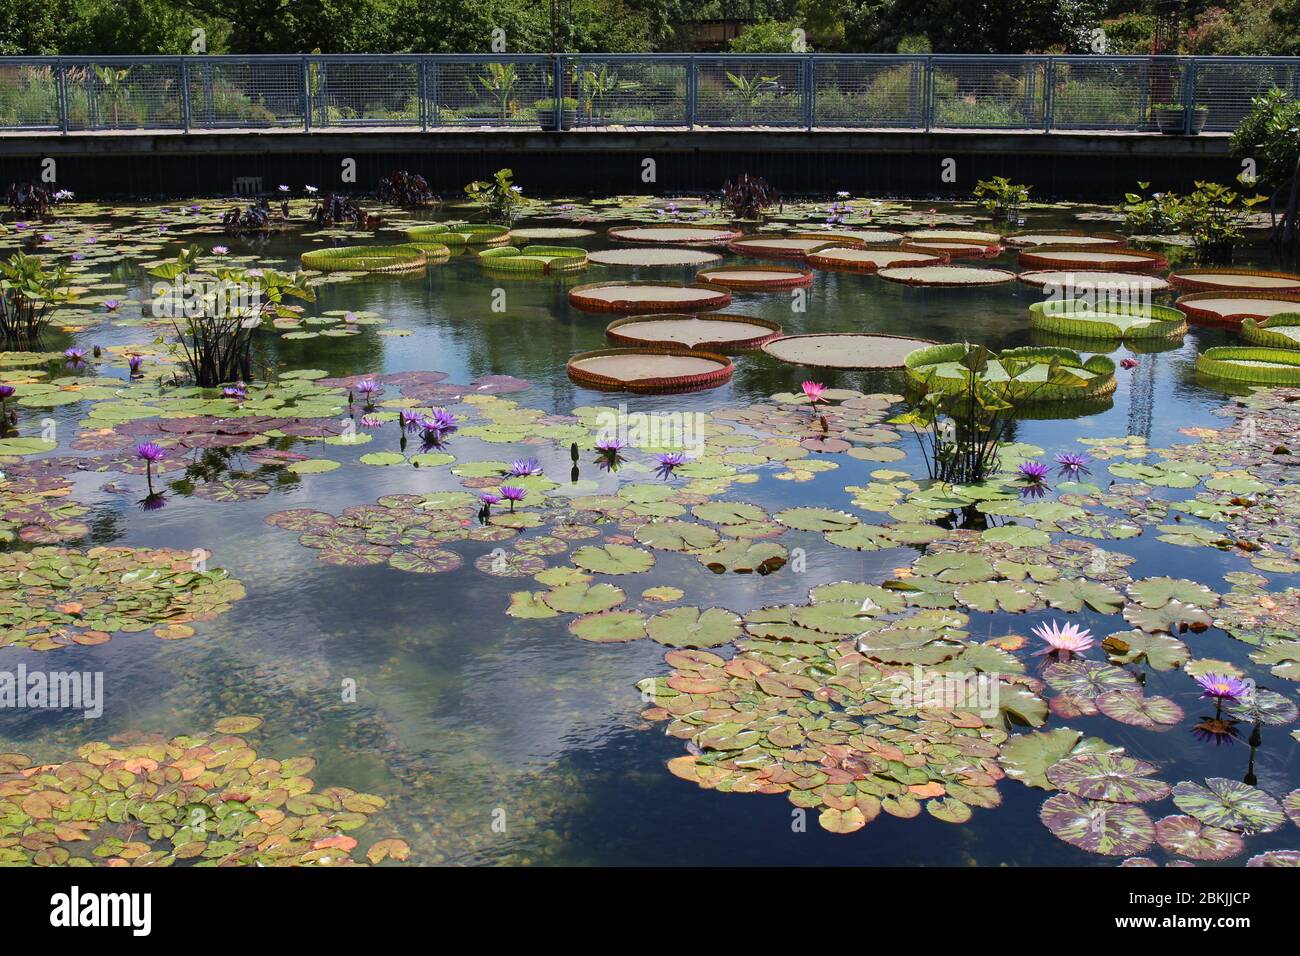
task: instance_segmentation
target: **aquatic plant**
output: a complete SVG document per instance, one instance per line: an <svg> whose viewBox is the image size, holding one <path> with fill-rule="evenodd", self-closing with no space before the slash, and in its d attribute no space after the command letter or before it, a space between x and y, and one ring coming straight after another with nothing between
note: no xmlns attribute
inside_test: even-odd
<svg viewBox="0 0 1300 956"><path fill-rule="evenodd" d="M252 348L254 335L265 318L298 318L287 299L313 301L315 297L302 274L291 275L268 269L254 270L222 267L205 270L202 280L195 275L200 250L193 246L182 251L175 260L150 270L149 274L188 294L184 303L167 300L168 314L179 341L183 363L196 386L217 388L221 383L253 380Z"/></svg>
<svg viewBox="0 0 1300 956"><path fill-rule="evenodd" d="M1037 654L1058 654L1068 661L1073 654L1080 654L1091 648L1094 642L1090 630L1086 630L1073 623L1059 624L1056 620L1046 624L1041 624L1031 628L1032 632L1046 643L1046 647Z"/></svg>
<svg viewBox="0 0 1300 956"><path fill-rule="evenodd" d="M376 193L381 202L405 208L418 208L431 204L435 198L433 191L423 176L403 170L396 170L381 178Z"/></svg>
<svg viewBox="0 0 1300 956"><path fill-rule="evenodd" d="M428 257L422 248L414 244L399 244L390 246L367 245L363 246L337 246L305 251L300 256L304 269L323 272L404 272L421 270L427 265Z"/></svg>
<svg viewBox="0 0 1300 956"><path fill-rule="evenodd" d="M331 192L317 198L316 203L311 214L318 227L325 228L339 226L365 230L370 229L379 224L378 217L372 216L353 199L345 195Z"/></svg>
<svg viewBox="0 0 1300 956"><path fill-rule="evenodd" d="M1092 463L1086 454L1064 452L1056 454L1055 461L1058 466L1058 473L1062 476L1067 476L1072 480L1077 480L1081 477L1091 473L1088 466Z"/></svg>
<svg viewBox="0 0 1300 956"><path fill-rule="evenodd" d="M17 351L34 351L39 349L48 324L51 308L74 299L70 273L61 266L48 270L38 257L16 253L8 259L0 262L0 346Z"/></svg>
<svg viewBox="0 0 1300 956"><path fill-rule="evenodd" d="M1014 218L1018 215L1020 206L1028 200L1031 187L1013 182L1006 177L996 176L989 180L978 180L973 193L974 198L980 201L980 205L991 213L994 220L1005 220Z"/></svg>
<svg viewBox="0 0 1300 956"><path fill-rule="evenodd" d="M1221 708L1225 701L1234 702L1241 700L1250 693L1250 685L1235 676L1210 672L1198 675L1194 678L1202 690L1201 699L1214 699L1217 708Z"/></svg>
<svg viewBox="0 0 1300 956"><path fill-rule="evenodd" d="M1070 354L1064 350L1009 350L996 354L983 346L964 344L919 349L906 359L919 393L909 411L890 420L896 424L910 425L918 436L931 478L960 485L982 481L998 469L1000 443L1015 418L1015 404L1038 396L1060 398L1073 394L1084 395L1093 384L1094 376L1063 362ZM1039 377L1031 382L1025 375L1037 365ZM951 377L948 382L941 382L941 372Z"/></svg>
<svg viewBox="0 0 1300 956"><path fill-rule="evenodd" d="M380 383L372 379L364 379L354 384L353 389L362 396L367 411L373 410L375 397L383 393L384 389Z"/></svg>
<svg viewBox="0 0 1300 956"><path fill-rule="evenodd" d="M145 442L137 445L135 449L136 457L145 463L148 490L151 497L156 494L152 483L153 465L166 458L166 451L160 446L152 442Z"/></svg>
<svg viewBox="0 0 1300 956"><path fill-rule="evenodd" d="M14 386L6 384L0 384L0 437L7 433L9 428L12 423L7 403L9 399L17 392ZM14 416L16 420L16 412Z"/></svg>
<svg viewBox="0 0 1300 956"><path fill-rule="evenodd" d="M605 438L596 440L595 445L597 457L595 462L600 469L607 471L616 471L619 466L625 462L621 453L625 445L622 441L616 438Z"/></svg>
<svg viewBox="0 0 1300 956"><path fill-rule="evenodd" d="M1216 183L1197 181L1193 192L1183 201L1183 226L1189 233L1199 261L1230 261L1235 247L1245 238L1244 228L1250 209L1265 201L1266 197L1259 195L1247 197L1228 187Z"/></svg>
<svg viewBox="0 0 1300 956"><path fill-rule="evenodd" d="M143 357L137 354L131 354L128 359L128 369L130 378L136 378L142 376Z"/></svg>
<svg viewBox="0 0 1300 956"><path fill-rule="evenodd" d="M241 235L251 233L264 232L273 228L276 222L273 211L264 197L244 207L233 207L222 216L222 230L229 235Z"/></svg>
<svg viewBox="0 0 1300 956"><path fill-rule="evenodd" d="M355 830L387 804L383 798L342 787L318 788L311 776L317 761L305 755L274 759L259 755L245 737L262 724L261 718L241 715L217 719L212 731L173 737L132 733L83 744L69 760L37 763L20 753L0 754L0 866L318 866L359 865L352 855L359 842L345 831ZM399 838L374 841L364 856L372 863L407 859L411 848Z"/></svg>
<svg viewBox="0 0 1300 956"><path fill-rule="evenodd" d="M780 205L780 196L763 178L743 173L733 180L729 179L724 182L720 190L720 205L731 213L733 218L750 221L761 221L766 209L773 205Z"/></svg>
<svg viewBox="0 0 1300 956"><path fill-rule="evenodd" d="M495 173L491 181L474 181L464 186L464 191L473 203L483 208L489 221L509 226L518 215L525 202L522 188L514 184L512 169L502 168Z"/></svg>
<svg viewBox="0 0 1300 956"><path fill-rule="evenodd" d="M677 452L669 452L667 453L658 453L653 456L658 463L655 469L655 474L666 481L675 473L675 469L683 465L688 461L688 457L683 453Z"/></svg>
<svg viewBox="0 0 1300 956"><path fill-rule="evenodd" d="M10 184L6 194L6 204L13 213L28 219L44 218L52 208L73 195L71 192L46 185L28 182Z"/></svg>
<svg viewBox="0 0 1300 956"><path fill-rule="evenodd" d="M507 473L508 477L523 477L541 475L543 471L541 464L536 458L528 458L516 460L510 463Z"/></svg>
<svg viewBox="0 0 1300 956"><path fill-rule="evenodd" d="M504 485L500 487L500 497L510 502L510 512L514 514L514 506L516 502L521 502L526 498L528 493L526 489L514 486Z"/></svg>
<svg viewBox="0 0 1300 956"><path fill-rule="evenodd" d="M1231 153L1240 160L1250 160L1256 169L1256 180L1268 195L1273 240L1287 250L1295 249L1300 242L1300 137L1296 134L1300 123L1300 101L1282 87L1274 86L1252 100L1252 108L1239 124L1230 141ZM1279 219L1278 210L1279 199L1284 203Z"/></svg>

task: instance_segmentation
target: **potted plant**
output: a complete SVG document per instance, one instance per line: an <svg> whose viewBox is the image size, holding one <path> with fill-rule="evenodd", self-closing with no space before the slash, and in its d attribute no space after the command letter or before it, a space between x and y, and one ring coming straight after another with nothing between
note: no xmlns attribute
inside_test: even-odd
<svg viewBox="0 0 1300 956"><path fill-rule="evenodd" d="M1184 132L1186 113L1185 105L1174 103L1152 104L1151 111L1152 117L1161 133L1172 135L1178 135ZM1208 106L1197 105L1192 108L1192 122L1191 135L1199 134L1205 126L1208 116Z"/></svg>
<svg viewBox="0 0 1300 956"><path fill-rule="evenodd" d="M537 121L543 131L556 131L555 100L551 98L545 98L535 101L534 108ZM559 129L567 130L573 127L576 123L578 104L577 100L566 96L561 101L561 113Z"/></svg>

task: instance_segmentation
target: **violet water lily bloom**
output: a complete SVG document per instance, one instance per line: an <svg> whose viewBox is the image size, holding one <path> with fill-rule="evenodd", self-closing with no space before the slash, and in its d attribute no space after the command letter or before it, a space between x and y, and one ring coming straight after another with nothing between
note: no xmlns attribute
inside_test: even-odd
<svg viewBox="0 0 1300 956"><path fill-rule="evenodd" d="M626 446L622 441L616 438L598 439L595 444L597 455L596 464L603 470L609 471L614 470L625 461L620 451Z"/></svg>
<svg viewBox="0 0 1300 956"><path fill-rule="evenodd" d="M399 421L402 431L409 433L420 430L423 416L416 412L401 410L399 413Z"/></svg>
<svg viewBox="0 0 1300 956"><path fill-rule="evenodd" d="M223 387L222 392L222 397L236 400L241 402L247 398L247 393L246 388L241 384Z"/></svg>
<svg viewBox="0 0 1300 956"><path fill-rule="evenodd" d="M1021 464L1018 469L1018 473L1020 480L1032 484L1041 484L1045 481L1049 470L1047 466L1037 461L1026 461Z"/></svg>
<svg viewBox="0 0 1300 956"><path fill-rule="evenodd" d="M1206 699L1214 699L1218 702L1239 700L1249 694L1249 684L1238 678L1230 675L1223 675L1211 672L1194 678L1202 690L1201 698Z"/></svg>
<svg viewBox="0 0 1300 956"><path fill-rule="evenodd" d="M659 463L655 470L655 475L665 480L672 476L676 468L686 463L688 459L684 453L674 452L658 454L653 456Z"/></svg>
<svg viewBox="0 0 1300 956"><path fill-rule="evenodd" d="M16 390L13 386L5 384L0 384L0 399L6 399L14 395Z"/></svg>
<svg viewBox="0 0 1300 956"><path fill-rule="evenodd" d="M229 247L222 245L213 246L211 251L214 255L221 256L227 255L229 251Z"/></svg>
<svg viewBox="0 0 1300 956"><path fill-rule="evenodd" d="M480 500L488 506L497 504L502 500L500 496L492 493L485 492L480 494Z"/></svg>
<svg viewBox="0 0 1300 956"><path fill-rule="evenodd" d="M516 460L509 465L507 473L509 477L523 477L543 474L543 469L539 461L533 457L528 459Z"/></svg>
<svg viewBox="0 0 1300 956"><path fill-rule="evenodd" d="M1068 476L1072 478L1090 474L1089 466L1091 461L1086 455L1075 453L1060 453L1055 456L1055 461L1059 467L1059 474Z"/></svg>
<svg viewBox="0 0 1300 956"><path fill-rule="evenodd" d="M120 307L121 303L119 300L107 300L103 303L107 311L114 312Z"/></svg>
<svg viewBox="0 0 1300 956"><path fill-rule="evenodd" d="M77 347L68 347L63 353L65 358L74 364L79 364L83 362L87 353L85 349Z"/></svg>
<svg viewBox="0 0 1300 956"><path fill-rule="evenodd" d="M1057 653L1069 658L1072 654L1080 654L1094 646L1090 630L1083 629L1072 623L1061 625L1054 621L1047 625L1037 625L1031 631L1048 645L1037 653L1038 655Z"/></svg>
<svg viewBox="0 0 1300 956"><path fill-rule="evenodd" d="M163 459L166 454L165 450L157 444L152 442L144 442L136 445L135 452L137 457L149 463L154 463Z"/></svg>
<svg viewBox="0 0 1300 956"><path fill-rule="evenodd" d="M134 377L141 375L142 371L143 359L140 355L131 355L128 359L128 367L130 375Z"/></svg>
<svg viewBox="0 0 1300 956"><path fill-rule="evenodd" d="M526 489L513 486L504 485L500 487L501 497L510 502L510 510L513 514L515 502L523 502L528 493Z"/></svg>
<svg viewBox="0 0 1300 956"><path fill-rule="evenodd" d="M381 419L372 415L363 415L360 420L361 426L367 428L379 428L383 424Z"/></svg>

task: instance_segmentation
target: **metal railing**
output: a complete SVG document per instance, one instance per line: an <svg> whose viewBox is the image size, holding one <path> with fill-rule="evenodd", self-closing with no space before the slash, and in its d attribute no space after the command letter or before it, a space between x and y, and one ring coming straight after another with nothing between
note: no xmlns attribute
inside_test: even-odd
<svg viewBox="0 0 1300 956"><path fill-rule="evenodd" d="M302 130L377 127L427 130L449 128L588 129L642 127L747 127L1065 131L1234 130L1256 97L1275 85L1300 97L1300 57L1227 57L830 55L532 54L526 55L212 56L142 57L0 57L0 131L81 133L91 131Z"/></svg>

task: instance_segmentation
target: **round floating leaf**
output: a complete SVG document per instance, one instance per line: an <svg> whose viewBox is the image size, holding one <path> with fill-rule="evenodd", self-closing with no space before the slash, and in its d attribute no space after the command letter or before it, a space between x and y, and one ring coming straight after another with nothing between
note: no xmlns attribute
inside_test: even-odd
<svg viewBox="0 0 1300 956"><path fill-rule="evenodd" d="M1218 603L1220 598L1217 593L1206 587L1190 580L1165 577L1156 577L1141 580L1129 586L1129 595L1145 608L1161 608L1173 600L1203 608L1215 607Z"/></svg>
<svg viewBox="0 0 1300 956"><path fill-rule="evenodd" d="M1080 754L1064 758L1046 770L1047 780L1060 789L1087 799L1118 803L1140 803L1163 799L1171 792L1169 785L1161 781L1149 779L1157 771L1155 765L1130 757L1117 754Z"/></svg>
<svg viewBox="0 0 1300 956"><path fill-rule="evenodd" d="M1285 726L1297 720L1297 705L1288 698L1276 692L1264 689L1256 689L1250 697L1233 703L1225 709L1235 717L1252 722L1258 721L1272 726Z"/></svg>
<svg viewBox="0 0 1300 956"><path fill-rule="evenodd" d="M655 560L652 553L643 549L617 544L611 544L603 547L585 546L576 550L571 557L575 565L591 572L615 575L620 575L641 573L653 567Z"/></svg>
<svg viewBox="0 0 1300 956"><path fill-rule="evenodd" d="M648 620L647 629L650 638L657 642L671 647L690 648L704 648L717 647L733 641L743 633L739 617L730 611L720 608L711 608L702 611L697 607L684 606L664 610Z"/></svg>
<svg viewBox="0 0 1300 956"><path fill-rule="evenodd" d="M626 642L646 637L646 624L644 616L638 611L608 611L602 613L583 616L572 622L569 627L569 631L576 636L585 640L597 643L615 643Z"/></svg>
<svg viewBox="0 0 1300 956"><path fill-rule="evenodd" d="M782 524L798 530L822 532L831 532L848 530L860 522L857 518L845 512L825 508L802 507L789 509L776 513L773 517Z"/></svg>
<svg viewBox="0 0 1300 956"><path fill-rule="evenodd" d="M1231 831L1204 825L1192 816L1170 815L1155 822L1156 839L1160 846L1169 851L1195 860L1214 861L1228 859L1240 853L1244 848L1244 841L1238 834Z"/></svg>
<svg viewBox="0 0 1300 956"><path fill-rule="evenodd" d="M1157 696L1147 697L1140 692L1122 691L1112 691L1096 697L1097 708L1104 714L1114 720L1132 726L1148 728L1162 728L1178 724L1184 717L1183 710L1169 698Z"/></svg>
<svg viewBox="0 0 1300 956"><path fill-rule="evenodd" d="M710 527L690 522L668 520L648 523L638 528L634 535L637 541L651 548L674 551L693 551L713 547L718 543L719 537L718 532Z"/></svg>
<svg viewBox="0 0 1300 956"><path fill-rule="evenodd" d="M388 558L388 563L391 567L408 572L430 574L454 570L460 567L463 561L460 555L452 551L422 548L417 550L396 552Z"/></svg>
<svg viewBox="0 0 1300 956"><path fill-rule="evenodd" d="M1058 839L1089 852L1110 856L1132 856L1140 854L1152 845L1155 837L1155 829L1150 817L1138 806L1087 800L1071 793L1059 793L1047 799L1040 810L1040 820Z"/></svg>
<svg viewBox="0 0 1300 956"><path fill-rule="evenodd" d="M854 832L863 828L868 821L862 810L855 805L844 810L829 808L822 810L818 817L819 823L823 829L833 833L844 834Z"/></svg>
<svg viewBox="0 0 1300 956"><path fill-rule="evenodd" d="M1300 827L1300 788L1288 794L1282 803L1284 811L1294 824Z"/></svg>
<svg viewBox="0 0 1300 956"><path fill-rule="evenodd" d="M1266 833L1278 829L1286 820L1281 807L1275 799L1260 789L1228 778L1212 777L1205 780L1204 786L1188 781L1177 784L1173 790L1173 801L1178 808L1208 826L1250 834Z"/></svg>
<svg viewBox="0 0 1300 956"><path fill-rule="evenodd" d="M254 716L233 716L220 719L214 723L214 729L223 734L245 734L257 729L263 722L262 718Z"/></svg>
<svg viewBox="0 0 1300 956"><path fill-rule="evenodd" d="M941 800L930 800L925 803L926 810L937 819L951 823L964 823L968 821L972 814L970 807L961 801L951 797L946 797Z"/></svg>
<svg viewBox="0 0 1300 956"><path fill-rule="evenodd" d="M1076 660L1065 662L1053 662L1044 669L1043 677L1052 688L1063 693L1085 698L1094 698L1111 691L1140 692L1140 686L1132 675L1118 667L1087 660Z"/></svg>
<svg viewBox="0 0 1300 956"><path fill-rule="evenodd" d="M540 598L551 608L560 612L586 614L608 610L623 602L626 596L622 589L607 583L590 584L582 583L574 583L561 586L543 594Z"/></svg>
<svg viewBox="0 0 1300 956"><path fill-rule="evenodd" d="M1072 753L1090 753L1107 752L1110 748L1105 742L1095 738L1082 739L1082 733L1069 728L1057 728L1052 730L1032 732L1015 736L1004 745L999 760L1008 777L1019 780L1029 786L1047 790L1055 789L1054 785L1047 779L1046 772L1048 768Z"/></svg>

